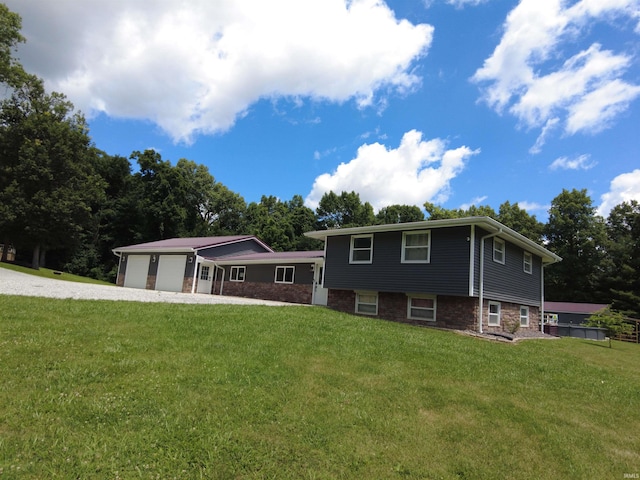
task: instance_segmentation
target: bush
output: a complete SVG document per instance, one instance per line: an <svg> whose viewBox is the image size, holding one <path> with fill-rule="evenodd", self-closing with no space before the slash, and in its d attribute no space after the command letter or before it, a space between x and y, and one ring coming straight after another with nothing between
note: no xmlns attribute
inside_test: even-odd
<svg viewBox="0 0 640 480"><path fill-rule="evenodd" d="M633 331L633 326L629 323L627 323L626 318L621 312L613 311L609 306L587 317L586 326L605 328L607 331L607 335L611 338L623 334L631 334Z"/></svg>

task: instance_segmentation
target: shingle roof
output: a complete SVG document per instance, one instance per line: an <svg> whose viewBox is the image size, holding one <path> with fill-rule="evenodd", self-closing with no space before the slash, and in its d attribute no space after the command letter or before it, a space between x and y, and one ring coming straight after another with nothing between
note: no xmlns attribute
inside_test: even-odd
<svg viewBox="0 0 640 480"><path fill-rule="evenodd" d="M234 236L193 237L185 238L175 238L139 244L120 247L113 250L116 252L121 252L145 250L155 250L157 251L168 250L177 251L175 250L193 251L208 247L237 242L248 239L255 239L255 237L250 235L238 235Z"/></svg>

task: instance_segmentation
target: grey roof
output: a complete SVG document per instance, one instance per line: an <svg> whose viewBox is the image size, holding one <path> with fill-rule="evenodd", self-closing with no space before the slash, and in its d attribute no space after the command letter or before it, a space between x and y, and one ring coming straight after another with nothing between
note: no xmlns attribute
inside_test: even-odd
<svg viewBox="0 0 640 480"><path fill-rule="evenodd" d="M309 263L324 257L324 251L296 251L292 252L275 252L253 253L241 255L227 256L221 258L205 257L206 259L214 261L221 264L274 263Z"/></svg>
<svg viewBox="0 0 640 480"><path fill-rule="evenodd" d="M378 225L361 227L343 228L306 232L306 236L324 241L330 236L350 235L392 231L427 230L431 229L474 225L511 242L541 257L546 264L562 261L561 257L512 229L489 217L482 216L480 217L472 217L437 220L430 220L405 223Z"/></svg>
<svg viewBox="0 0 640 480"><path fill-rule="evenodd" d="M258 242L267 248L269 248L255 237L250 235L237 235L235 236L192 237L184 238L175 238L139 244L120 247L113 249L114 252L160 251L183 252L191 252L210 247L239 242L245 240L252 239Z"/></svg>

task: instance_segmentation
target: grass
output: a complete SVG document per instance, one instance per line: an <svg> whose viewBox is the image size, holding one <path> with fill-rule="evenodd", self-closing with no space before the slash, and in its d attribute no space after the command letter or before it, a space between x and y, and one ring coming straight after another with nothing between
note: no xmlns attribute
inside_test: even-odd
<svg viewBox="0 0 640 480"><path fill-rule="evenodd" d="M9 263L0 262L0 267L19 272L46 278L76 282L83 283L89 283L103 285L113 285L112 283L76 275L70 273L49 269L42 267L38 270L35 270L31 268Z"/></svg>
<svg viewBox="0 0 640 480"><path fill-rule="evenodd" d="M620 478L640 472L640 350L637 345L615 342L613 347L576 339L526 341L515 345L494 343L447 332L351 316L316 307L248 307L61 300L0 296L0 478L65 478L360 479Z"/></svg>

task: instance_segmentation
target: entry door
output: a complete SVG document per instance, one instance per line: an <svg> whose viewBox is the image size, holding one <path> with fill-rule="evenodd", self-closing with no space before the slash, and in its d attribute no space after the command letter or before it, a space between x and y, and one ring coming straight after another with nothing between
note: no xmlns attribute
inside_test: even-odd
<svg viewBox="0 0 640 480"><path fill-rule="evenodd" d="M313 300L313 304L316 305L326 306L328 299L328 289L323 287L323 268L316 265L314 272L314 285Z"/></svg>
<svg viewBox="0 0 640 480"><path fill-rule="evenodd" d="M207 265L200 265L200 270L198 280L197 293L211 294L212 289L213 271L214 267Z"/></svg>

